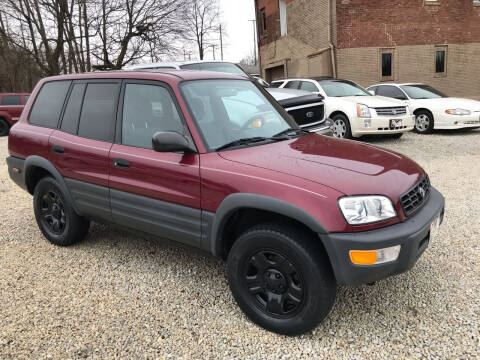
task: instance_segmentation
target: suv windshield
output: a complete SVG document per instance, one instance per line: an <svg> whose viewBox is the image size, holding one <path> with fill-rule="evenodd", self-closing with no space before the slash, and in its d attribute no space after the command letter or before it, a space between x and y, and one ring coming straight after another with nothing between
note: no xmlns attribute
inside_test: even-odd
<svg viewBox="0 0 480 360"><path fill-rule="evenodd" d="M448 96L435 89L427 85L403 85L399 87L405 91L410 98L415 99L423 99L440 98L444 98Z"/></svg>
<svg viewBox="0 0 480 360"><path fill-rule="evenodd" d="M372 96L367 91L358 85L352 82L343 80L324 80L319 82L327 96L332 97L360 96Z"/></svg>
<svg viewBox="0 0 480 360"><path fill-rule="evenodd" d="M181 65L180 68L183 69L196 70L209 71L225 73L233 74L248 77L248 75L238 66L232 63L213 62L211 63L198 63Z"/></svg>
<svg viewBox="0 0 480 360"><path fill-rule="evenodd" d="M268 141L278 141L270 138L290 128L296 128L295 124L289 119L287 113L283 114L277 110L256 86L251 81L235 80L224 80L197 80L184 82L181 86L181 90L190 110L207 145L211 149L217 149L237 140L242 140L242 145L253 145L261 140ZM251 143L243 140L252 139Z"/></svg>

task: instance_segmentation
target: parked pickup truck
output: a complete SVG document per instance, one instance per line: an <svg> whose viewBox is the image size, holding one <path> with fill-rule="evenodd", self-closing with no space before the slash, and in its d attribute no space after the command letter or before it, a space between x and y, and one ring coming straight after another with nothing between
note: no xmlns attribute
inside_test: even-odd
<svg viewBox="0 0 480 360"><path fill-rule="evenodd" d="M428 175L418 164L400 154L362 143L324 136L301 129L281 106L262 88L246 77L222 73L171 70L162 72L132 71L67 75L43 79L36 87L19 122L12 128L9 137L8 171L13 181L33 195L33 207L37 223L44 236L53 244L67 246L82 240L87 235L91 220L104 221L196 247L227 261L228 280L235 300L252 321L270 330L289 335L299 334L315 327L329 312L335 300L337 284L359 284L373 282L411 269L433 239L443 218L444 198L430 183Z"/></svg>
<svg viewBox="0 0 480 360"><path fill-rule="evenodd" d="M0 136L4 136L8 135L10 127L17 122L21 114L30 94L26 93L0 93Z"/></svg>

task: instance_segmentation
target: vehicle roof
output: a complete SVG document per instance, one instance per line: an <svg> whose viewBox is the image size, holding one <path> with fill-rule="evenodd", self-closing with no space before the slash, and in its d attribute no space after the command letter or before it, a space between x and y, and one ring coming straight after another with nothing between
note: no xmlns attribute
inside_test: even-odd
<svg viewBox="0 0 480 360"><path fill-rule="evenodd" d="M352 82L350 80L338 78L334 78L329 76L317 76L315 77L304 77L286 78L274 80L270 83L284 81L293 81L312 80L318 81L327 80L348 81Z"/></svg>
<svg viewBox="0 0 480 360"><path fill-rule="evenodd" d="M126 67L125 70L132 69L138 69L154 67L166 67L170 66L173 67L177 66L193 64L202 63L228 63L235 64L235 63L227 61L219 60L190 60L188 61L179 61L161 62L145 63L133 65Z"/></svg>
<svg viewBox="0 0 480 360"><path fill-rule="evenodd" d="M161 70L150 69L130 71L126 70L115 71L95 72L77 74L60 75L47 78L48 81L57 80L91 79L100 79L104 78L115 79L129 78L159 80L165 80L165 78L181 80L219 79L235 79L248 80L246 77L227 73L209 71L189 70L163 69Z"/></svg>
<svg viewBox="0 0 480 360"><path fill-rule="evenodd" d="M0 93L0 96L11 95L19 95L21 96L30 95L30 93L22 92L16 93L10 92L6 92L8 93Z"/></svg>
<svg viewBox="0 0 480 360"><path fill-rule="evenodd" d="M403 86L414 85L426 85L422 83L376 83L378 84L373 84L367 87L370 87L384 85Z"/></svg>

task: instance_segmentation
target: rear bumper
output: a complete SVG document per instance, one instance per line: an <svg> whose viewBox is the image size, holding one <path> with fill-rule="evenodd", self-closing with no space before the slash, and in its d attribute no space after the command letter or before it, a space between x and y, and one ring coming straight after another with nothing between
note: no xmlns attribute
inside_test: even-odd
<svg viewBox="0 0 480 360"><path fill-rule="evenodd" d="M444 208L444 198L437 190L432 187L429 199L419 211L405 222L370 231L355 233L331 233L326 236L320 235L327 251L338 283L343 284L356 285L375 281L410 270L428 246L430 238L430 225L437 216L443 216ZM350 261L349 250L371 250L391 247L391 246L401 245L401 249L397 260L387 263L367 266L354 264Z"/></svg>
<svg viewBox="0 0 480 360"><path fill-rule="evenodd" d="M25 160L17 157L10 156L6 158L6 159L8 170L9 175L12 180L19 186L25 190L27 190L27 187L25 183L24 170L24 166Z"/></svg>

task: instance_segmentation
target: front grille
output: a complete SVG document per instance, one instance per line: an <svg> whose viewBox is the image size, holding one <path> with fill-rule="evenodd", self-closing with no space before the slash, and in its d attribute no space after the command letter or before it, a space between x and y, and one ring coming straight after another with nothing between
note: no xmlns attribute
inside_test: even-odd
<svg viewBox="0 0 480 360"><path fill-rule="evenodd" d="M378 116L390 116L405 115L406 113L406 107L380 107L378 108L374 108Z"/></svg>
<svg viewBox="0 0 480 360"><path fill-rule="evenodd" d="M305 106L286 108L286 111L292 116L299 126L306 126L311 124L316 123L324 119L324 103L319 103Z"/></svg>
<svg viewBox="0 0 480 360"><path fill-rule="evenodd" d="M428 175L424 175L426 176L417 184L407 192L405 194L401 195L400 199L404 213L407 217L420 208L425 201L429 197L430 193L431 187Z"/></svg>

